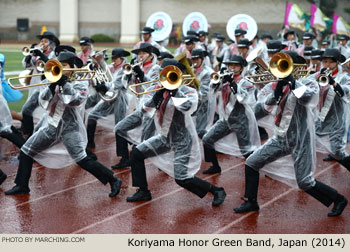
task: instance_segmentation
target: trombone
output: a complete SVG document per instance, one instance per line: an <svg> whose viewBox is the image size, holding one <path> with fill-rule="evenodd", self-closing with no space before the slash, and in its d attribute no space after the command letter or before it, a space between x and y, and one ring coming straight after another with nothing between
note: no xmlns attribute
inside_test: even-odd
<svg viewBox="0 0 350 252"><path fill-rule="evenodd" d="M128 87L133 93L137 95L141 95L153 92L164 89L170 90L174 90L181 86L182 85L191 85L194 80L194 78L189 74L183 74L179 68L173 65L169 65L162 69L160 73L159 79L154 80L140 83L131 85ZM162 87L142 92L137 92L134 88L138 87L139 86L146 85L151 83L158 82L158 81L161 83Z"/></svg>
<svg viewBox="0 0 350 252"><path fill-rule="evenodd" d="M51 59L45 63L43 73L38 74L26 75L15 77L9 78L8 81L9 84L12 89L21 89L45 85L57 82L62 76L64 72L74 72L74 74L70 74L69 81L78 81L91 80L96 72L87 69L79 68L65 68L64 70L62 65L59 61L55 59ZM50 82L32 84L28 85L23 85L21 79L32 78L30 77L43 76ZM18 80L19 86L13 83L14 80Z"/></svg>
<svg viewBox="0 0 350 252"><path fill-rule="evenodd" d="M304 64L293 64L292 58L288 54L279 52L277 53L271 58L269 66L269 70L262 74L250 75L246 75L245 79L254 84L266 85L271 82L277 81L280 79L285 78L291 74L296 78L305 76L305 74L301 74L301 69L303 69L307 66Z"/></svg>

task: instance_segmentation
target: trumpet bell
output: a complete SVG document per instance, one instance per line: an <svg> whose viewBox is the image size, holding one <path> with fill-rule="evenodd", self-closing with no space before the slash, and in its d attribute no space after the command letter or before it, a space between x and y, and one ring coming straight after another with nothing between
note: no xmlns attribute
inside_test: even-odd
<svg viewBox="0 0 350 252"><path fill-rule="evenodd" d="M23 56L28 56L31 52L30 53L30 48L28 47L23 47L22 52Z"/></svg>
<svg viewBox="0 0 350 252"><path fill-rule="evenodd" d="M215 72L214 72L210 74L210 76L212 83L217 84L219 83L221 78L219 73Z"/></svg>
<svg viewBox="0 0 350 252"><path fill-rule="evenodd" d="M44 74L47 80L48 80L51 82L56 82L62 77L63 69L62 65L61 64L58 60L54 59L50 59L52 60L47 61L44 68Z"/></svg>
<svg viewBox="0 0 350 252"><path fill-rule="evenodd" d="M293 61L291 57L288 54L284 53L278 53L272 57L270 63L270 71L275 77L280 78L284 78L290 75L293 71Z"/></svg>
<svg viewBox="0 0 350 252"><path fill-rule="evenodd" d="M133 72L132 67L130 64L124 64L122 68L123 69L123 73L127 75L131 74Z"/></svg>
<svg viewBox="0 0 350 252"><path fill-rule="evenodd" d="M160 72L160 76L159 80L164 88L168 90L172 90L176 89L181 85L183 80L183 76L181 71L178 67L171 65L170 65L166 67Z"/></svg>

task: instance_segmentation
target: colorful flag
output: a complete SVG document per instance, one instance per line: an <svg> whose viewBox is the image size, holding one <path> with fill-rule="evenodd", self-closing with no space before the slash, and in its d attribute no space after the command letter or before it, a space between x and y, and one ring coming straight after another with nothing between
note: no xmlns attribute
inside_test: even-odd
<svg viewBox="0 0 350 252"><path fill-rule="evenodd" d="M350 26L346 23L344 19L335 13L334 13L333 17L333 21L332 32L336 34L344 34L349 35L350 33Z"/></svg>
<svg viewBox="0 0 350 252"><path fill-rule="evenodd" d="M291 27L305 31L309 29L309 25L310 15L309 15L302 10L298 5L287 2L286 3L285 17L284 26Z"/></svg>
<svg viewBox="0 0 350 252"><path fill-rule="evenodd" d="M311 4L311 18L310 23L311 27L313 27L317 30L322 32L330 28L333 21L324 14L315 4Z"/></svg>

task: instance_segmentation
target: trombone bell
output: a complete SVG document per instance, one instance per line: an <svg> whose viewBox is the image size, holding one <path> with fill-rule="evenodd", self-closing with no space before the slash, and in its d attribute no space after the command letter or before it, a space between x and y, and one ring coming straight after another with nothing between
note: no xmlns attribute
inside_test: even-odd
<svg viewBox="0 0 350 252"><path fill-rule="evenodd" d="M270 71L275 77L280 78L284 78L290 75L293 71L293 61L291 57L288 54L284 53L277 53L271 58L270 65Z"/></svg>
<svg viewBox="0 0 350 252"><path fill-rule="evenodd" d="M168 90L173 90L179 88L182 84L185 85L191 85L195 78L188 74L187 75L183 74L179 68L173 65L169 65L162 69L159 76L160 76L159 79L149 81L141 83L133 84L128 87L133 93L137 95L141 95L153 92L164 89L164 88ZM152 83L157 82L159 81L163 87L150 90L143 92L138 92L133 89L136 88L136 87L149 84Z"/></svg>
<svg viewBox="0 0 350 252"><path fill-rule="evenodd" d="M171 65L166 67L160 72L160 76L159 80L164 88L168 90L172 90L176 89L182 84L183 78L181 70L175 66Z"/></svg>

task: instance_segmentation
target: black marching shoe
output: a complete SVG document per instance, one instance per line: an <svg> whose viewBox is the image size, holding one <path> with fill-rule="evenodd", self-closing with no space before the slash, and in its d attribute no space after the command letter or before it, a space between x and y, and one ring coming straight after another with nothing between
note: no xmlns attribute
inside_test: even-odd
<svg viewBox="0 0 350 252"><path fill-rule="evenodd" d="M330 155L329 155L325 157L324 156L323 161L333 161L337 160Z"/></svg>
<svg viewBox="0 0 350 252"><path fill-rule="evenodd" d="M258 204L257 201L253 201L245 200L243 197L242 200L244 200L244 203L238 207L233 209L235 213L242 213L247 212L258 211L260 209Z"/></svg>
<svg viewBox="0 0 350 252"><path fill-rule="evenodd" d="M334 205L332 209L328 214L329 217L340 216L345 208L348 202L346 198L343 196L342 195L342 199L338 201L334 202Z"/></svg>
<svg viewBox="0 0 350 252"><path fill-rule="evenodd" d="M131 166L130 160L128 159L122 158L119 163L116 164L110 167L113 169L119 169L126 168Z"/></svg>
<svg viewBox="0 0 350 252"><path fill-rule="evenodd" d="M115 178L117 179L112 182L110 182L111 188L111 192L109 193L109 197L113 197L118 195L120 191L122 183L121 179L117 178Z"/></svg>
<svg viewBox="0 0 350 252"><path fill-rule="evenodd" d="M214 198L212 202L212 206L220 206L224 201L226 197L226 193L224 189L225 188L220 188L220 190L215 191L214 194Z"/></svg>
<svg viewBox="0 0 350 252"><path fill-rule="evenodd" d="M12 189L5 191L5 195L23 194L28 194L30 191L31 190L27 187L22 187L17 185L12 188Z"/></svg>
<svg viewBox="0 0 350 252"><path fill-rule="evenodd" d="M152 199L151 192L149 190L143 191L145 190L138 189L134 195L127 197L127 202L145 201L148 201Z"/></svg>
<svg viewBox="0 0 350 252"><path fill-rule="evenodd" d="M0 185L6 180L7 176L4 172L0 177Z"/></svg>
<svg viewBox="0 0 350 252"><path fill-rule="evenodd" d="M211 166L211 167L204 171L203 170L203 174L210 174L221 173L221 167L219 166Z"/></svg>

